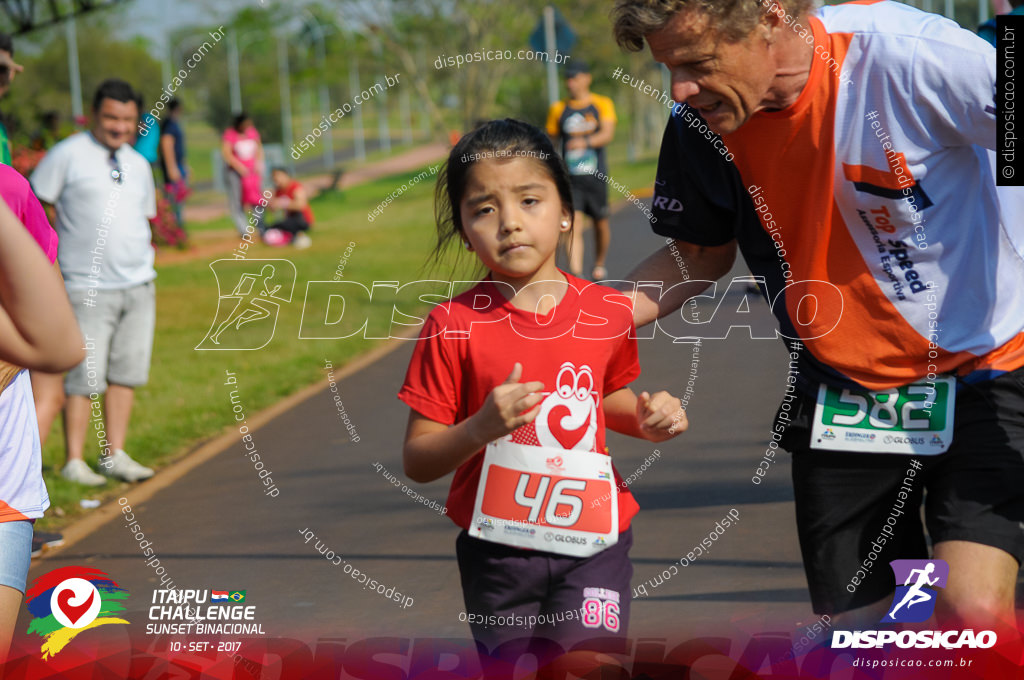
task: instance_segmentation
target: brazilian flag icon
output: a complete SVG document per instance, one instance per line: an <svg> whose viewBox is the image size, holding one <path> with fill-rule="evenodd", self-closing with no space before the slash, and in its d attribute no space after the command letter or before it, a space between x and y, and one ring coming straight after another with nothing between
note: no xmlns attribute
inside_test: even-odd
<svg viewBox="0 0 1024 680"><path fill-rule="evenodd" d="M229 596L230 600L237 603L244 602L246 596L247 590L241 591L230 591Z"/></svg>

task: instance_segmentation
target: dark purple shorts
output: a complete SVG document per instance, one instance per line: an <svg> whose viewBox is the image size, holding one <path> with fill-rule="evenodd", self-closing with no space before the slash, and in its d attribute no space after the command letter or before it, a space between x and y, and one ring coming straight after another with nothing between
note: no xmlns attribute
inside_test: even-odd
<svg viewBox="0 0 1024 680"><path fill-rule="evenodd" d="M625 638L630 608L632 565L628 555L633 542L631 528L620 534L616 544L588 558L570 557L547 552L522 549L472 537L464 530L458 537L456 547L466 610L458 617L470 624L474 638L485 645L492 656L504 643L509 643L501 656L507 656L513 646L524 646L533 639L552 641L566 651L586 640L602 638Z"/></svg>

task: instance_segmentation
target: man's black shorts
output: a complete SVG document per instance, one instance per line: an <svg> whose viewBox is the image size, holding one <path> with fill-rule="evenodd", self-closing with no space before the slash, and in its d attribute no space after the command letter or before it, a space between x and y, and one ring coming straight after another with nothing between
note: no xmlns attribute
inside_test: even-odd
<svg viewBox="0 0 1024 680"><path fill-rule="evenodd" d="M834 614L865 606L888 597L894 590L893 574L888 562L897 559L923 559L929 557L920 510L923 500L925 524L932 544L956 539L1000 548L1024 562L1024 367L978 384L957 383L953 441L948 452L935 456L835 452L809 449L809 426L814 414L815 398L803 394L793 405L792 425L787 429L780 444L794 455L792 468L798 532L814 610L818 614ZM913 460L919 461L921 469L911 472ZM896 515L896 524L887 526L887 520Z"/></svg>
<svg viewBox="0 0 1024 680"><path fill-rule="evenodd" d="M571 186L574 209L585 214L596 220L605 218L609 215L608 194L607 184L596 176L590 175L571 175Z"/></svg>

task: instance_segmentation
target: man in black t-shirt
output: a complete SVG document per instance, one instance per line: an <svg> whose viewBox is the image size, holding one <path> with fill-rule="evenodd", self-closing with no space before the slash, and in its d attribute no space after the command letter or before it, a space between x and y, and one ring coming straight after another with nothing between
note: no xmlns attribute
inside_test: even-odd
<svg viewBox="0 0 1024 680"><path fill-rule="evenodd" d="M183 228L183 218L182 214L183 202L189 192L187 185L188 169L185 159L185 145L184 134L179 121L181 110L181 102L174 97L167 103L168 116L161 126L159 148L159 158L164 181L164 188L166 196L173 209L178 225Z"/></svg>

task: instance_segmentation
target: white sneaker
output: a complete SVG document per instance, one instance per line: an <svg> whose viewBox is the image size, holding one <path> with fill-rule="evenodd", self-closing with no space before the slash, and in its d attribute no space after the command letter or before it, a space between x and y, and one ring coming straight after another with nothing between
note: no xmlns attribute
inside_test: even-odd
<svg viewBox="0 0 1024 680"><path fill-rule="evenodd" d="M105 475L129 482L135 482L147 479L155 475L153 470L135 461L122 449L115 449L106 461L101 460L100 465L101 472Z"/></svg>
<svg viewBox="0 0 1024 680"><path fill-rule="evenodd" d="M311 238L304 232L299 232L294 238L292 242L293 246L298 249L303 249L307 248L311 246L312 242Z"/></svg>
<svg viewBox="0 0 1024 680"><path fill-rule="evenodd" d="M70 481L89 486L101 486L106 483L106 479L102 476L96 473L81 459L68 460L61 472L61 476Z"/></svg>

